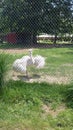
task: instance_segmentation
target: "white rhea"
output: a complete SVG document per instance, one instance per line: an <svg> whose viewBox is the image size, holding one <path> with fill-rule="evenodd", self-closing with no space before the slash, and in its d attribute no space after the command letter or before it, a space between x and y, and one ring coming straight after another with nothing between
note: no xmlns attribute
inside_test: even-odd
<svg viewBox="0 0 73 130"><path fill-rule="evenodd" d="M20 59L15 60L13 64L13 70L22 74L26 73L27 77L28 76L27 69L28 66L33 66L38 69L43 68L45 64L45 58L40 55L38 55L34 57L32 55L32 49L29 50L29 54L30 55L24 56Z"/></svg>

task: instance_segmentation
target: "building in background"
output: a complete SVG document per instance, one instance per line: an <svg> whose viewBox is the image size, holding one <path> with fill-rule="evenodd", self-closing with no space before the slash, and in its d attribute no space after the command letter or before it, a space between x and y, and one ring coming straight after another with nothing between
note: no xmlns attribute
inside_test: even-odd
<svg viewBox="0 0 73 130"><path fill-rule="evenodd" d="M31 44L32 42L32 37L31 33L25 32L17 33L19 32L15 33L17 32L12 32L8 33L5 37L5 41L9 43L13 43L14 44L19 43L26 44L24 43L29 44L27 43Z"/></svg>

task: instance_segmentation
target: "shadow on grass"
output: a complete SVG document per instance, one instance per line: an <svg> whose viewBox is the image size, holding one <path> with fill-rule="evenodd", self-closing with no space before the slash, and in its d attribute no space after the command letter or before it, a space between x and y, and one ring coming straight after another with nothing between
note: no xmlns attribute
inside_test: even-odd
<svg viewBox="0 0 73 130"><path fill-rule="evenodd" d="M70 49L70 52L67 53L73 55L73 45Z"/></svg>
<svg viewBox="0 0 73 130"><path fill-rule="evenodd" d="M44 48L56 48L69 47L73 47L73 44L50 44L46 43L48 44L44 43L39 43L33 44L27 43L29 44L25 43L20 43L22 44L16 43L18 44L14 43L15 44L11 43L0 43L0 49L23 49L27 48L25 49L34 48L41 48L39 49Z"/></svg>
<svg viewBox="0 0 73 130"><path fill-rule="evenodd" d="M70 85L72 86L68 88L65 94L65 98L66 100L65 101L67 106L73 109L73 85Z"/></svg>
<svg viewBox="0 0 73 130"><path fill-rule="evenodd" d="M34 74L34 75L27 77L29 76L25 76L19 75L17 76L19 80L20 79L22 81L28 81L36 79L39 79L40 77L40 75Z"/></svg>
<svg viewBox="0 0 73 130"><path fill-rule="evenodd" d="M7 43L3 43L1 44L0 42L0 49L19 49L30 48L31 47L30 43L29 45L23 44L15 44Z"/></svg>

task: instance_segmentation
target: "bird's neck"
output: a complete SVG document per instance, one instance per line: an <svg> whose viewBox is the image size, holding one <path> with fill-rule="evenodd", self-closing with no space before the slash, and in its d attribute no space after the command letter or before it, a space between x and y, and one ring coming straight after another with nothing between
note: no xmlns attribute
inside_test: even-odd
<svg viewBox="0 0 73 130"><path fill-rule="evenodd" d="M30 58L33 64L34 64L34 59L31 53L30 54Z"/></svg>

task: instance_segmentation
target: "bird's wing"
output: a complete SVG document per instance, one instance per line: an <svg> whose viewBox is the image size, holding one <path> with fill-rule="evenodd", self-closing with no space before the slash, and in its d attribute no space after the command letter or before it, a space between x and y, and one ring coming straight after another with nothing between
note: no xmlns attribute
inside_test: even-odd
<svg viewBox="0 0 73 130"><path fill-rule="evenodd" d="M15 66L18 66L16 65L20 63L20 59L16 59L13 63L12 67L13 65L13 69Z"/></svg>
<svg viewBox="0 0 73 130"><path fill-rule="evenodd" d="M27 63L30 58L29 56L23 56L21 59L21 63L24 67L26 65L27 67Z"/></svg>
<svg viewBox="0 0 73 130"><path fill-rule="evenodd" d="M17 63L19 64L15 64L13 67L14 70L21 73L25 73L26 71L26 66L21 65L23 64Z"/></svg>
<svg viewBox="0 0 73 130"><path fill-rule="evenodd" d="M24 61L29 59L31 57L27 56L23 56L21 59L21 60L25 60Z"/></svg>
<svg viewBox="0 0 73 130"><path fill-rule="evenodd" d="M26 61L25 63L22 59L18 59L14 61L13 66L13 70L17 71L18 72L22 73L26 72Z"/></svg>
<svg viewBox="0 0 73 130"><path fill-rule="evenodd" d="M45 58L39 55L38 54L35 58L34 56L34 62L35 60L34 64L37 68L41 68L44 67L45 63Z"/></svg>

